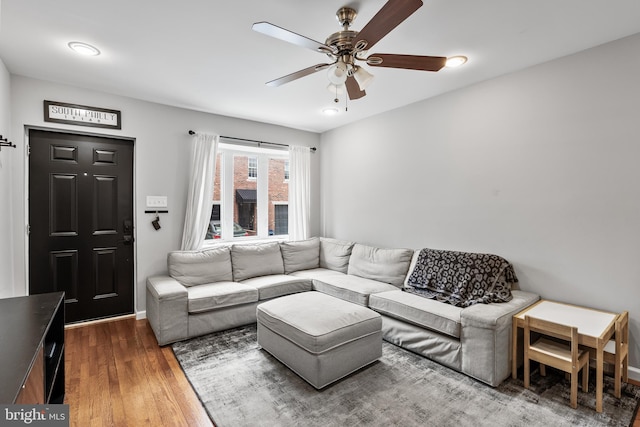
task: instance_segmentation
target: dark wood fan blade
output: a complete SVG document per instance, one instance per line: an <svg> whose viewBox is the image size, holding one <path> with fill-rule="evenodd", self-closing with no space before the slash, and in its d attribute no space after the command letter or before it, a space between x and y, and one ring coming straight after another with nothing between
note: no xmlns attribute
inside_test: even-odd
<svg viewBox="0 0 640 427"><path fill-rule="evenodd" d="M269 86L276 87L281 85L306 76L327 68L332 64L318 64L313 66L306 68L290 74L268 82L265 84Z"/></svg>
<svg viewBox="0 0 640 427"><path fill-rule="evenodd" d="M349 95L349 99L354 100L359 99L365 96L366 92L360 89L359 85L353 76L349 76L345 83L348 95Z"/></svg>
<svg viewBox="0 0 640 427"><path fill-rule="evenodd" d="M422 0L389 0L380 10L365 26L356 36L354 45L357 50L362 50L369 49L423 5Z"/></svg>
<svg viewBox="0 0 640 427"><path fill-rule="evenodd" d="M306 37L290 31L267 22L258 22L253 24L252 29L263 34L291 43L303 47L324 53L332 53L333 51L329 46Z"/></svg>
<svg viewBox="0 0 640 427"><path fill-rule="evenodd" d="M370 55L367 59L368 66L383 67L431 71L439 71L445 64L447 59L446 57L424 56L408 55L386 54L376 54L378 53Z"/></svg>

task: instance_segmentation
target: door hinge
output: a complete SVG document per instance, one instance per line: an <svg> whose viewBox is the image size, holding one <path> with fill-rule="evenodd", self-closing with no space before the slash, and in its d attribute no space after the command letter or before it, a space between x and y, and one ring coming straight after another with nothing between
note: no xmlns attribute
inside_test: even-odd
<svg viewBox="0 0 640 427"><path fill-rule="evenodd" d="M30 226L28 223L26 228L28 229L26 230L27 232L28 237L30 234Z"/></svg>
<svg viewBox="0 0 640 427"><path fill-rule="evenodd" d="M27 156L30 156L31 150L31 149L30 145L27 145Z"/></svg>

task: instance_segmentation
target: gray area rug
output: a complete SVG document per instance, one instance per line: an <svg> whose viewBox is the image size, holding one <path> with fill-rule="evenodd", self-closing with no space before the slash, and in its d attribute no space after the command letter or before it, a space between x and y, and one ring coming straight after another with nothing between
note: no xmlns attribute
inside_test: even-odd
<svg viewBox="0 0 640 427"><path fill-rule="evenodd" d="M640 388L632 385L623 385L623 397L619 400L612 396L613 380L605 376L604 411L599 414L595 412L595 393L592 385L588 394L578 390L579 409L573 410L569 405L569 384L562 375L554 375L549 368L547 377L541 377L535 372L532 376L531 390L524 390L521 380L509 379L497 388L493 388L422 357L385 342L383 346L383 358L319 392L257 345L255 325L212 334L173 344L173 350L188 378L217 427L261 426L493 426L630 426L640 399Z"/></svg>

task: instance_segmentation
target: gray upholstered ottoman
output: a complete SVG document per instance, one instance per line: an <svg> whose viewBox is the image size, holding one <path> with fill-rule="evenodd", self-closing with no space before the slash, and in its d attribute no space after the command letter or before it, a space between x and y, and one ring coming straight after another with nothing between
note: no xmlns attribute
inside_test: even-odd
<svg viewBox="0 0 640 427"><path fill-rule="evenodd" d="M257 308L257 329L259 345L316 388L319 389L379 359L382 355L381 318L379 314L367 308L318 292L305 292L282 297L262 303Z"/></svg>

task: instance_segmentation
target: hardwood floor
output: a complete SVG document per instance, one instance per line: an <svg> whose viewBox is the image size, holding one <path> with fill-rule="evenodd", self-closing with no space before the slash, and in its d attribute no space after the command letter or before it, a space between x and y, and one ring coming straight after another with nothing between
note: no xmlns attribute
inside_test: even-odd
<svg viewBox="0 0 640 427"><path fill-rule="evenodd" d="M159 347L147 320L129 319L91 324L65 330L66 367L66 393L65 402L70 405L71 426L140 426L144 425L159 426L214 426L205 411L186 378L169 346ZM632 427L640 427L640 414L637 414Z"/></svg>
<svg viewBox="0 0 640 427"><path fill-rule="evenodd" d="M214 426L183 373L170 347L159 347L147 320L128 319L90 324L65 330L66 365L66 393L65 402L70 405L71 426L212 426Z"/></svg>

